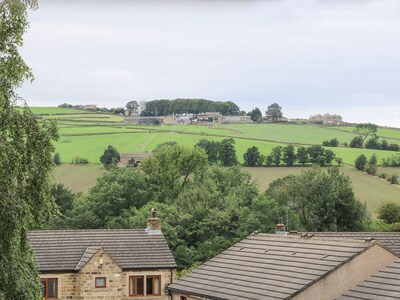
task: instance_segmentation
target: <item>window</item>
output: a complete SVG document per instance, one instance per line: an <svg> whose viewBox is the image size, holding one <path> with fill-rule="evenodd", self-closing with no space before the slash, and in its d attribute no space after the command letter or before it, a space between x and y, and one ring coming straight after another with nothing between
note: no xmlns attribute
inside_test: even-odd
<svg viewBox="0 0 400 300"><path fill-rule="evenodd" d="M58 279L52 278L45 278L40 280L41 286L41 296L45 298L46 299L57 298L58 296Z"/></svg>
<svg viewBox="0 0 400 300"><path fill-rule="evenodd" d="M146 276L146 295L154 295L152 296L160 295L161 283L161 276L159 275L154 275L152 276Z"/></svg>
<svg viewBox="0 0 400 300"><path fill-rule="evenodd" d="M130 276L129 279L129 296L157 296L161 295L161 276L159 275L150 275L146 276Z"/></svg>
<svg viewBox="0 0 400 300"><path fill-rule="evenodd" d="M106 278L104 277L96 277L95 280L95 288L105 288L106 286Z"/></svg>
<svg viewBox="0 0 400 300"><path fill-rule="evenodd" d="M187 300L187 297L183 296L180 296L180 300Z"/></svg>
<svg viewBox="0 0 400 300"><path fill-rule="evenodd" d="M129 277L130 282L129 283L129 295L132 296L144 296L144 276L133 276Z"/></svg>

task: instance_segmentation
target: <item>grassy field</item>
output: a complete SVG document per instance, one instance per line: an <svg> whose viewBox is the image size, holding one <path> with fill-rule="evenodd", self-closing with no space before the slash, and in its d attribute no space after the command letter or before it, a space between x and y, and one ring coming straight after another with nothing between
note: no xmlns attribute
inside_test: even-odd
<svg viewBox="0 0 400 300"><path fill-rule="evenodd" d="M239 161L243 162L243 155L250 146L257 146L262 154L267 155L273 147L280 145L284 146L288 144L303 145L321 144L323 140L337 138L341 143L348 142L354 137L353 127L282 124L214 124L209 126L201 125L181 125L141 126L124 123L123 116L119 116L107 114L98 114L60 108L33 107L32 112L43 115L43 119L56 118L60 132L60 139L55 143L56 151L60 153L62 162L67 163L71 162L74 157L79 156L87 159L92 163L98 163L100 157L107 145L112 145L122 152L151 152L160 142L175 141L183 145L191 147L197 143L200 139L219 140L226 138L233 138L236 142L236 150ZM344 147L329 148L338 156L342 158L345 164L353 165L356 157L363 153L369 157L375 153L379 162L383 158L391 157L395 152L364 149L355 149ZM378 134L385 135L390 143L400 143L400 130L387 128L380 128Z"/></svg>
<svg viewBox="0 0 400 300"><path fill-rule="evenodd" d="M34 114L41 115L65 115L69 114L72 115L81 114L85 114L89 113L89 112L82 110L77 110L69 108L49 107L30 107L30 109Z"/></svg>
<svg viewBox="0 0 400 300"><path fill-rule="evenodd" d="M106 169L102 165L98 164L89 164L87 165L63 165L59 166L55 169L54 176L54 181L61 183L76 192L86 193L89 189L95 185L97 177L98 177L105 173Z"/></svg>
<svg viewBox="0 0 400 300"><path fill-rule="evenodd" d="M343 167L339 169L346 175L349 176L352 182L356 196L362 201L367 203L367 207L372 215L375 216L377 207L386 201L394 201L400 203L400 186L391 185L386 181L377 177L370 176L364 173L358 171L352 167ZM77 192L87 192L91 187L95 185L97 177L107 172L100 164L89 164L87 165L64 165L57 167L54 176L54 181L62 183L66 186ZM298 175L306 168L298 167L290 167L292 168L281 167L277 168L241 168L245 171L249 172L257 183L261 191L265 191L270 183L274 180L291 174ZM400 174L400 168L397 169L393 168L387 169L385 167L385 172L390 174L397 172Z"/></svg>

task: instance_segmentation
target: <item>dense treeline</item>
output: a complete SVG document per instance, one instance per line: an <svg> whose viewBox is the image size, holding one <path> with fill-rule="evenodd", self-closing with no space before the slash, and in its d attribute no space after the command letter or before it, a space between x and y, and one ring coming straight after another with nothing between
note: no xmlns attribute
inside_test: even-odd
<svg viewBox="0 0 400 300"><path fill-rule="evenodd" d="M115 228L144 228L152 207L157 208L162 222L162 229L171 248L180 270L208 260L242 238L256 230L273 233L276 223L286 221L286 215L292 229L303 230L360 230L367 219L365 206L358 202L352 191L349 179L334 169L327 171L320 168L310 168L299 176L293 176L274 182L266 192L261 193L249 174L240 170L239 166L223 167L219 163L211 165L204 149L200 147L189 149L176 144L166 144L161 146L137 168L114 168L98 179L97 184L85 195L75 195L71 202L71 192L66 190L65 195L61 192L59 186L53 189L54 195L62 213L61 217L54 218L43 227L52 229ZM226 145L231 145L231 141L225 140Z"/></svg>
<svg viewBox="0 0 400 300"><path fill-rule="evenodd" d="M222 102L224 101L214 101L203 99L176 99L174 100L163 99L159 100L147 101L145 104L145 109L141 113L142 116L156 116L154 115L163 116L178 114L190 113L197 114L207 112L219 112L223 115L238 115L242 114L239 107L234 103L230 101Z"/></svg>

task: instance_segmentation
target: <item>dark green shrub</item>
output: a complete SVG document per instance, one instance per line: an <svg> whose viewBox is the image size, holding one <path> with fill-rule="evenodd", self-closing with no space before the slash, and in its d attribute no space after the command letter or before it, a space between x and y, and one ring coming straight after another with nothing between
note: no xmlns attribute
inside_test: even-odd
<svg viewBox="0 0 400 300"><path fill-rule="evenodd" d="M57 151L57 154L56 152L53 158L53 161L55 165L61 165L61 162L60 155Z"/></svg>
<svg viewBox="0 0 400 300"><path fill-rule="evenodd" d="M89 163L88 159L82 158L78 156L77 156L73 159L72 164L87 164Z"/></svg>
<svg viewBox="0 0 400 300"><path fill-rule="evenodd" d="M396 174L392 174L391 178L390 179L390 183L393 184L399 184L399 182L398 175Z"/></svg>

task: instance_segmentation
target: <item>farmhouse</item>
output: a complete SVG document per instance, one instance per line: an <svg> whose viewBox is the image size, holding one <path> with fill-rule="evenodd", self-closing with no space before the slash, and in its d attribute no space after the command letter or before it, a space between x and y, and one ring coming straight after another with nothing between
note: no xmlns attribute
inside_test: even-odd
<svg viewBox="0 0 400 300"><path fill-rule="evenodd" d="M176 264L161 231L161 222L154 210L146 229L140 230L73 230L51 231L33 231L29 233L28 237L37 260L41 279L41 295L46 299L142 299L167 300L168 298L165 288L175 280L176 272Z"/></svg>
<svg viewBox="0 0 400 300"><path fill-rule="evenodd" d="M172 300L217 299L293 299L315 300L335 299L346 293L364 280L398 259L397 255L377 242L340 239L328 239L312 237L308 235L262 234L255 232L247 238L236 244L201 266L185 277L177 281L168 287L172 295Z"/></svg>
<svg viewBox="0 0 400 300"><path fill-rule="evenodd" d="M250 116L223 116L222 119L222 123L228 124L247 123L253 123Z"/></svg>
<svg viewBox="0 0 400 300"><path fill-rule="evenodd" d="M96 111L97 107L97 105L95 104L88 104L83 106L84 110L87 110Z"/></svg>
<svg viewBox="0 0 400 300"><path fill-rule="evenodd" d="M318 114L309 117L309 122L312 123L328 125L338 125L342 124L342 116L334 114L335 115L328 114L320 115L322 114Z"/></svg>

